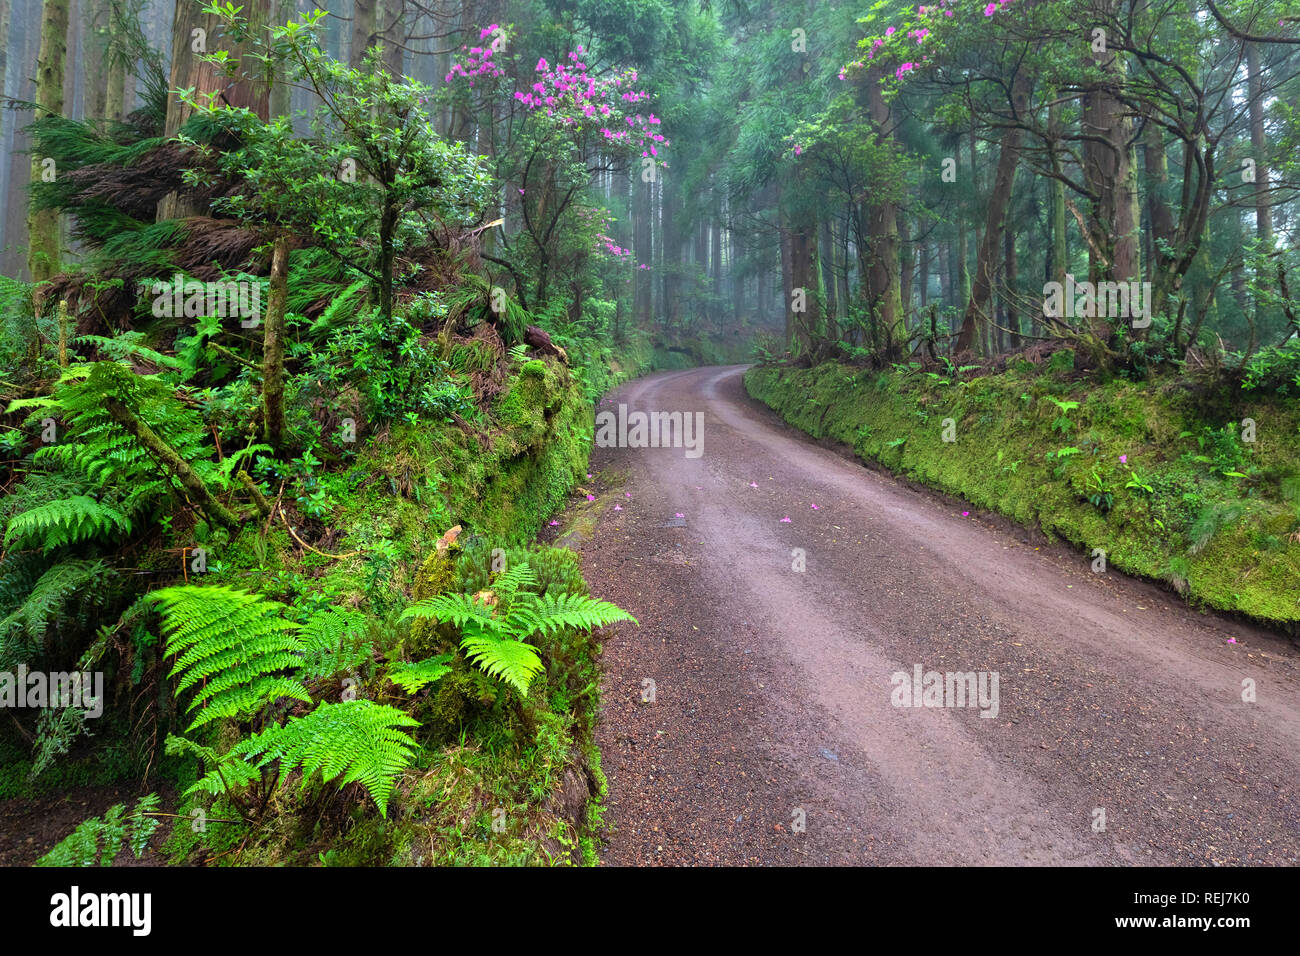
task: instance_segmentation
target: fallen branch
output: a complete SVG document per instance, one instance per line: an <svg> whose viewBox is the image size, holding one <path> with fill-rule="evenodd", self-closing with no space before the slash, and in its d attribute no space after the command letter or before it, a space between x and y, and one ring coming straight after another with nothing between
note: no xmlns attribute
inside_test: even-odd
<svg viewBox="0 0 1300 956"><path fill-rule="evenodd" d="M304 542L289 524L283 510L282 506L277 502L280 517L286 528L294 539L301 547L314 553L328 558L338 560L358 555L362 553L360 549L346 554L338 555L329 554L321 551Z"/></svg>

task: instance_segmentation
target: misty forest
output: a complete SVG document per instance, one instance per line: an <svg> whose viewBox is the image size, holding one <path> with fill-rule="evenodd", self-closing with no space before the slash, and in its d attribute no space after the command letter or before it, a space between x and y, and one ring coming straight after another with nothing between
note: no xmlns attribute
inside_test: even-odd
<svg viewBox="0 0 1300 956"><path fill-rule="evenodd" d="M0 865L226 866L1045 863L1294 864L1300 857L1300 652L1300 0L330 0L0 0Z"/></svg>

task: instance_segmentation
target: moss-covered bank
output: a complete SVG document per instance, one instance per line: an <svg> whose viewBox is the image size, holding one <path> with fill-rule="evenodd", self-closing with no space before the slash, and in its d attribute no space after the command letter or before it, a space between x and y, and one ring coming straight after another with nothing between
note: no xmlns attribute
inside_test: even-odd
<svg viewBox="0 0 1300 956"><path fill-rule="evenodd" d="M1200 606L1241 613L1295 630L1300 613L1300 402L1195 387L1182 381L1095 383L1073 375L1071 353L1058 351L1046 369L1021 361L1004 373L962 381L958 372L927 372L915 367L879 373L832 362L812 368L756 367L744 376L748 394L775 409L786 421L817 438L830 438L851 446L859 457L1069 542L1090 554L1101 548L1112 568L1168 583Z"/></svg>

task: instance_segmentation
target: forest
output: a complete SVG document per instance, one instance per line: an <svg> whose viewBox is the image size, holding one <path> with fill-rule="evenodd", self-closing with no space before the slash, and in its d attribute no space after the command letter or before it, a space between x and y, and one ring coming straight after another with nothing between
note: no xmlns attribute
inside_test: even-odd
<svg viewBox="0 0 1300 956"><path fill-rule="evenodd" d="M980 579L968 558L1003 533L1085 573L1051 599L1062 622L1103 578L1137 614L1159 605L1151 642L1186 653L1203 630L1224 655L1268 644L1281 716L1256 757L1295 766L1300 582L1300 0L330 0L0 0L0 865L385 866L963 861L926 853L849 858L804 834L806 797L773 794L754 824L761 847L716 857L668 844L685 811L655 790L638 748L650 748L704 792L717 761L674 740L688 713L645 724L673 663L649 664L671 629L669 590L721 609L730 591L797 600L745 561L792 567L813 618L771 624L755 648L841 630L815 615L865 599L859 620L927 621L923 593L950 594L954 619L1012 633L1017 586L1030 609L1045 565ZM1189 821L1152 823L1190 863L1295 862L1294 799L1286 788L1244 797L1269 823L1199 836ZM835 469L818 446L869 466L852 474L916 489L915 532L874 554L885 574L840 551L892 519ZM925 661L922 648L879 638L881 700L889 716L889 672ZM753 622L737 615L689 619L720 656ZM986 643L968 664L1004 675L1000 721L1021 724L1005 662ZM750 796L705 801L716 833L748 826ZM614 427L616 402L650 407L651 442ZM1087 799L1111 780L1096 768L1076 770ZM1234 662L1194 678L1240 688ZM772 477L798 440L806 469ZM1110 843L1097 863L1134 861Z"/></svg>

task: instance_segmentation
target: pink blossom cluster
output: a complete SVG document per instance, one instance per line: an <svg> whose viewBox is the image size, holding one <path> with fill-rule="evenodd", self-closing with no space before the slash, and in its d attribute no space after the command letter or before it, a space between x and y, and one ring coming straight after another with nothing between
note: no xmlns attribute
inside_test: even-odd
<svg viewBox="0 0 1300 956"><path fill-rule="evenodd" d="M641 150L641 155L657 157L660 149L670 144L656 128L662 120L651 112L624 112L651 97L649 93L635 88L638 78L637 70L628 70L616 76L597 78L588 75L587 66L583 61L584 47L579 45L561 62L551 65L544 56L535 64L533 81L529 88L515 91L512 98L530 110L544 110L547 116L556 118L562 125L577 128L589 122L601 124L599 130L604 139L615 145ZM493 62L491 48L475 47L468 49L447 74L447 83L459 77L468 79L471 87L475 76L501 76L505 72ZM498 28L494 25L480 32L481 40Z"/></svg>
<svg viewBox="0 0 1300 956"><path fill-rule="evenodd" d="M864 60L859 60L849 63L839 71L838 78L842 81L848 80L848 72L865 68L867 60L871 60L886 44L887 40L897 32L897 28L890 26L885 31L883 37L878 37L873 40ZM938 5L921 5L916 8L916 16L923 21L936 22L941 17L949 18L954 16L954 11L948 8L949 0L938 0ZM928 57L922 57L920 61L907 61L900 64L894 71L896 79L902 79L905 74L918 68L923 63L928 61ZM932 30L924 25L907 31L906 37L914 40L919 46L932 34ZM1008 6L1011 0L990 0L983 9L984 17L991 17L998 11Z"/></svg>
<svg viewBox="0 0 1300 956"><path fill-rule="evenodd" d="M490 46L478 46L471 47L463 46L464 60L454 60L445 78L446 83L457 77L466 78L470 87L474 86L474 78L482 76L495 77L503 76L505 72L492 59L495 50ZM480 42L496 33L500 28L498 24L493 24L480 31Z"/></svg>

